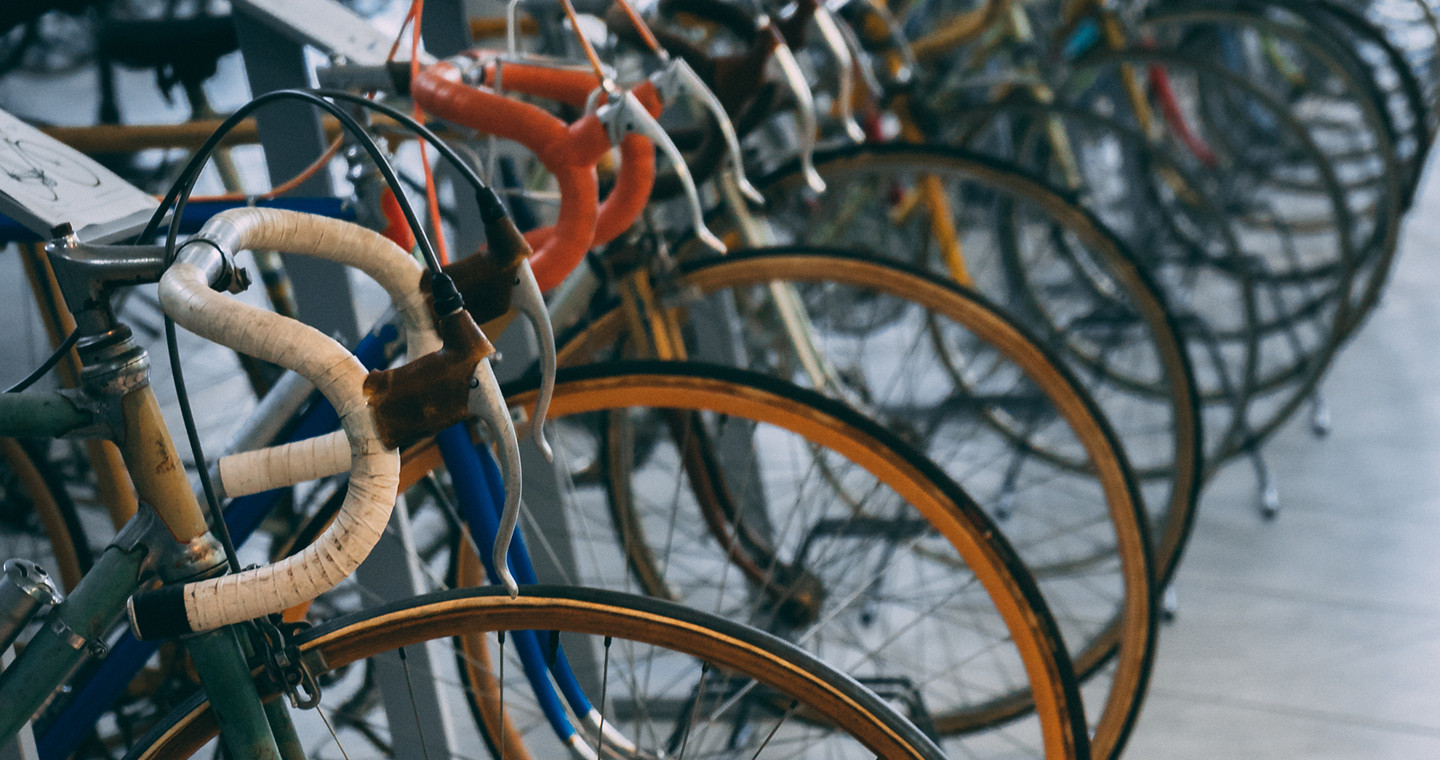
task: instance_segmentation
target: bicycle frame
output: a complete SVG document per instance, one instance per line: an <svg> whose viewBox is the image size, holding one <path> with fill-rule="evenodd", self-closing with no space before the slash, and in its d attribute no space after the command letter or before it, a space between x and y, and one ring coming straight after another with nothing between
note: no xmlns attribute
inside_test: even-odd
<svg viewBox="0 0 1440 760"><path fill-rule="evenodd" d="M154 646L125 635L91 681L77 693L67 709L37 744L43 757L67 757L99 715L113 701L154 650ZM455 471L467 470L477 473L465 498L467 516L476 524L475 534L494 539L505 494L492 459L477 452L469 440L469 431L462 424L441 437ZM554 696L539 641L534 634L516 636L517 647L526 665L527 672L559 733L564 737L576 734ZM252 532L275 499L259 495L241 500L227 516L227 522L237 522L237 534L242 538ZM556 660L556 678L577 716L596 715L562 656ZM334 428L336 419L326 404L319 404L291 436L300 439ZM371 367L386 363L386 343L378 334L360 348ZM523 546L517 544L512 564L523 583L536 580ZM128 587L119 590L101 606L112 610L136 589ZM625 142L644 144L638 136ZM617 235L629 221L612 232ZM653 176L653 170L636 174ZM61 679L71 671L66 667Z"/></svg>
<svg viewBox="0 0 1440 760"><path fill-rule="evenodd" d="M90 680L77 689L69 704L46 733L36 738L41 758L58 760L72 754L102 713L120 697L124 689L158 647L158 643L138 641L127 631L112 649ZM481 546L492 544L498 532L500 513L505 502L504 487L497 464L486 448L474 446L467 425L458 425L435 436L444 460L452 475L460 511ZM552 665L547 665L545 651L536 632L516 632L512 638L530 683L557 734L566 739L576 734L549 679L552 674L572 712L581 716L597 715L561 651ZM226 521L237 544L245 542L279 500L280 490L236 498L226 511ZM394 324L385 323L372 330L355 348L356 355L367 368L382 367L398 348L400 336ZM339 421L329 403L319 398L301 417L286 439L295 442L334 430ZM532 584L538 581L522 538L517 534L510 553L512 571L519 583ZM47 394L31 404L57 406L60 421L70 421L81 416ZM495 570L486 553L481 552L489 578L495 581ZM0 427L6 420L5 397L0 396ZM120 594L120 604L134 591L133 587ZM0 699L6 694L0 685Z"/></svg>
<svg viewBox="0 0 1440 760"><path fill-rule="evenodd" d="M0 677L0 698L8 707L0 717L0 739L9 740L43 706L88 656L102 656L107 649L103 640L133 594L141 589L146 571L153 571L166 580L188 579L224 570L224 558L209 531L148 383L148 361L120 324L111 336L81 348L95 360L87 364L88 387L108 392L97 409L82 409L71 397L52 393L7 394L0 398L0 435L59 436L70 434L121 434L119 445L144 507L107 549L68 599L55 607L44 624ZM226 745L246 757L281 758L271 724L282 726L289 719L282 710L264 708L252 681L240 638L233 628L227 627L185 639L201 678L227 719ZM111 351L110 362L93 353Z"/></svg>
<svg viewBox="0 0 1440 760"><path fill-rule="evenodd" d="M504 490L492 458L472 445L468 427L460 425L438 434L437 441L460 494L462 510L474 533L491 541L498 531L499 505L504 503ZM66 756L104 705L108 705L129 680L128 676L140 667L154 647L127 639L120 643L93 680L77 694L69 709L41 741L42 757ZM539 638L534 632L520 632L513 638L528 677L553 727L563 740L576 735L549 679L552 675L562 695L576 716L598 717L561 652L548 665ZM235 523L242 540L256 526L273 499L256 496L237 502L226 519ZM523 543L517 540L511 555L511 569L522 583L534 583L535 576ZM291 438L307 438L306 433L333 426L333 414L318 408L310 413ZM384 362L384 341L377 335L357 349L371 366ZM514 82L515 72L525 72L508 63L507 78ZM486 568L494 579L497 570L486 560Z"/></svg>

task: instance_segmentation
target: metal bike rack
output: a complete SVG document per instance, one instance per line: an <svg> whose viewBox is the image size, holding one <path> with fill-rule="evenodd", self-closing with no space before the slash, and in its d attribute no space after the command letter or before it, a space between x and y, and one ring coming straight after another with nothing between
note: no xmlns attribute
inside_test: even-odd
<svg viewBox="0 0 1440 760"><path fill-rule="evenodd" d="M252 94L312 85L313 74L305 52L306 44L357 63L383 63L391 42L361 17L328 0L236 0L233 13ZM453 756L454 734L448 710L433 679L439 655L427 647L409 651L403 663L396 657L392 667L376 668L376 679L397 746L422 747L426 756ZM288 255L284 263L293 280L301 319L353 346L360 333L347 267L333 263ZM280 103L261 110L255 116L272 183L282 183L307 168L328 146L318 111L300 104ZM379 544L355 574L362 586L383 598L365 603L409 598L427 592L422 572L414 560L416 550L405 508L398 506ZM305 181L298 192L331 197L338 191L323 171Z"/></svg>
<svg viewBox="0 0 1440 760"><path fill-rule="evenodd" d="M252 94L294 87L307 87L312 84L311 71L305 55L305 44L342 46L333 50L342 55L374 57L380 37L365 21L337 4L312 0L240 0L233 5L233 16ZM323 332L339 336L352 346L360 334L354 301L346 267L332 262L287 255L284 264L292 279L301 318ZM271 183L280 184L304 171L328 146L318 111L299 103L279 103L260 109L255 117ZM298 193L324 197L337 194L328 174L320 171L296 188ZM300 19L310 19L305 27L329 36L323 40L285 22ZM382 61L389 42L378 49Z"/></svg>

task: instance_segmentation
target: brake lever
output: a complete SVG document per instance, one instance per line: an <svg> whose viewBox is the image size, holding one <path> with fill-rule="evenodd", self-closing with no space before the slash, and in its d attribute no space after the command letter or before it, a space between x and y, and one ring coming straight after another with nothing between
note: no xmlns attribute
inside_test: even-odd
<svg viewBox="0 0 1440 760"><path fill-rule="evenodd" d="M838 70L838 93L840 116L846 134L854 143L864 143L866 135L854 115L855 75L855 60L848 42L833 14L822 2L816 6L813 18L819 30L823 41L835 60Z"/></svg>
<svg viewBox="0 0 1440 760"><path fill-rule="evenodd" d="M732 160L739 189L746 198L758 205L765 203L763 197L746 177L738 136L731 120L718 98L684 59L671 56L661 47L657 53L667 65L651 78L663 101L668 104L682 95L689 95L703 104L718 124Z"/></svg>
<svg viewBox="0 0 1440 760"><path fill-rule="evenodd" d="M518 11L520 0L509 0L506 7L506 42L508 55L513 58L519 55L518 44L518 30L519 26Z"/></svg>
<svg viewBox="0 0 1440 760"><path fill-rule="evenodd" d="M512 290L512 306L529 320L540 344L540 364L541 382L539 396L529 422L531 429L529 433L548 462L553 462L553 451L544 434L544 426L555 385L557 362L555 338L549 312L528 260L524 258L518 267L516 287Z"/></svg>
<svg viewBox="0 0 1440 760"><path fill-rule="evenodd" d="M690 206L696 236L706 245L722 255L727 250L724 244L704 223L704 214L697 187L681 153L651 114L644 107L633 93L628 90L620 93L612 93L608 102L598 106L596 114L606 128L612 145L619 145L628 134L635 133L646 138L659 147L671 162L683 185Z"/></svg>
<svg viewBox="0 0 1440 760"><path fill-rule="evenodd" d="M857 2L858 7L863 14L871 14L883 24L889 42L900 55L900 67L890 75L896 83L903 84L913 81L921 68L909 39L900 22L884 3ZM855 26L851 24L846 27L855 30ZM848 6L847 2L840 7ZM878 87L875 92L881 92Z"/></svg>
<svg viewBox="0 0 1440 760"><path fill-rule="evenodd" d="M777 45L772 55L781 72L781 79L789 88L796 99L800 117L800 158L807 185L816 193L823 193L827 187L813 164L818 125L812 92L793 52L778 34L774 32L777 36Z"/></svg>
<svg viewBox="0 0 1440 760"><path fill-rule="evenodd" d="M853 24L848 22L838 24L838 28L854 60L858 63L856 69L867 91L874 97L879 97L884 90L874 66L867 61L868 54ZM824 6L836 19L842 18L841 12L850 0L833 0Z"/></svg>
<svg viewBox="0 0 1440 760"><path fill-rule="evenodd" d="M492 551L492 558L497 577L512 599L518 596L518 585L508 566L508 551L519 518L522 488L520 450L509 410L487 357L477 364L472 378L468 404L468 412L486 423L497 444L505 494L505 503L501 515L499 528Z"/></svg>

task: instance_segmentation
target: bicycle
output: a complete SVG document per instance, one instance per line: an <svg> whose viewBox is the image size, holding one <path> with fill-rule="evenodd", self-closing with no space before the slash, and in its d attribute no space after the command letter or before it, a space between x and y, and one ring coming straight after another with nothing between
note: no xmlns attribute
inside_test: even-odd
<svg viewBox="0 0 1440 760"><path fill-rule="evenodd" d="M128 332L110 318L104 303L91 300L77 314L81 331L99 330L110 339L81 341L91 389L110 388L125 411L136 410L138 418L121 417L130 432L123 447L130 461L142 463L134 472L146 504L141 518L129 523L121 538L103 554L89 584L82 584L67 602L60 604L47 625L34 637L17 661L0 676L0 689L23 693L6 713L7 736L47 696L48 686L61 680L86 653L99 653L105 624L119 608L146 564L147 532L158 531L157 547L174 546L176 531L195 540L180 546L188 555L163 554L149 562L163 574L189 575L197 567L208 569L224 566L217 540L211 538L163 428L156 423L156 407L143 378L146 367L141 350L129 339ZM681 617L681 631L689 630L695 642L711 638L711 643L692 647L693 652L712 657L724 668L758 671L762 680L775 682L824 714L876 728L860 740L882 755L937 756L917 731L900 722L875 699L854 691L853 683L825 675L798 686L794 675L811 664L781 655L737 647L735 628L717 637L694 627L700 617L692 613ZM187 640L218 709L229 716L225 740L231 751L264 750L279 757L279 748L271 734L273 724L287 750L294 750L283 707L275 700L263 706L241 653L235 629L224 626L213 633L202 633ZM130 604L132 622L143 631L198 629L241 622L255 607L276 611L290 599L304 596L306 591L283 588L278 599L240 601L242 610L229 609L216 615L215 607L237 584L243 592L245 579L266 578L266 569L248 571L220 587L213 581L198 581L201 586L222 589L216 596L185 596L180 585L140 594ZM167 268L163 249L151 249L108 268L88 256L96 251L68 236L52 249L67 268L61 279L72 296L88 292L103 297L108 287L154 276ZM177 259L182 263L164 277L167 306L176 307L171 295L181 295L190 310L203 314L207 308L229 309L225 298L208 294L212 277L223 285L234 272L212 236L209 243L184 245ZM93 410L78 408L63 394L35 393L4 395L3 402L12 416L18 411L33 415L13 433L65 432L87 427L104 427ZM393 447L357 456L356 491L362 491L367 469L380 474L379 492L356 497L355 502L384 510L385 470L398 474L398 458ZM603 624L591 630L627 635L612 609L622 600L612 596L592 604ZM518 605L503 597L497 601L512 608L566 606L573 620L576 615L574 597L555 605L541 593ZM316 683L292 666L272 686L298 697L292 676L305 683L307 696L318 697L307 689ZM400 621L370 621L369 630L383 640L404 629ZM651 604L642 616L646 622L638 636L643 639L667 613ZM349 371L352 398L359 398L360 373L357 364L347 357L340 362L355 368ZM366 551L364 546L349 546L349 558L339 557L340 569ZM270 351L251 344L252 349L284 361L285 348ZM243 335L259 336L253 323L230 328ZM286 645L284 637L253 640L260 645ZM351 415L346 427L364 431L366 423ZM332 358L349 356L337 346L325 350ZM309 344L318 349L326 339L315 333ZM535 612L521 612L522 622L535 623ZM304 358L313 366L326 361L312 354ZM333 391L337 381L318 378L323 386ZM458 358L462 365L476 353L471 349ZM87 276L85 269L102 270L94 280ZM280 567L299 568L305 563L288 562ZM346 644L358 643L352 629ZM33 676L54 675L49 683ZM110 363L92 361L108 355ZM179 510L165 496L179 500ZM877 709L874 717L865 717L872 707ZM298 339L291 338L290 356ZM685 634L666 631L677 639ZM182 610L180 617L165 613ZM244 236L228 240L240 244ZM698 715L693 708L687 718Z"/></svg>
<svg viewBox="0 0 1440 760"><path fill-rule="evenodd" d="M461 105L465 100L478 101L478 96L463 94L450 84L441 89L428 69L417 82L416 87L422 106L431 111L489 133L499 132L503 135L527 141L537 140L535 135L542 130L534 125L536 118L526 115L524 129L516 128L519 119L506 115L513 107L487 94L483 103L489 107L488 111L480 111L473 101L467 109ZM1114 711L1119 715L1133 715L1135 699L1143 690L1138 685L1144 681L1138 673L1143 672L1148 658L1145 631L1149 630L1150 613L1146 610L1150 593L1142 572L1132 575L1127 598L1138 603L1138 607L1130 607L1126 615L1131 622L1126 639L1126 661L1132 664L1125 667L1131 673L1121 681L1129 681L1116 687L1116 703L1123 706ZM470 79L487 83L504 81L521 90L542 93L554 98L561 86L559 82L568 82L562 86L572 93L568 99L575 103L580 100L579 94L597 86L597 80L593 75L586 79L576 71L545 71L546 79L541 81L541 69L507 58L503 63L492 64L486 63L470 64L475 72ZM634 558L632 554L631 565L640 576L652 579L647 585L651 593L663 593L664 582L657 579L660 574L653 559ZM761 579L773 577L775 570L766 568L774 565L775 557L765 550L759 550L758 567L749 571L762 586L778 582ZM589 198L593 194L588 190L572 190L570 181L561 180L560 219L566 219L565 209L573 197ZM624 160L621 165L616 192L607 203L626 192L619 189L631 187L624 178L632 161ZM1084 649L1095 662L1102 661L1113 644L1112 639L1110 644L1100 644L1097 649ZM443 65L436 73L449 80L457 79L458 75ZM1144 562L1136 544L1130 549L1122 550L1122 554L1128 552L1142 566ZM781 587L777 592L783 598L793 592L786 581L778 581ZM621 536L630 535L622 543L633 544L639 537L622 527ZM660 336L669 330L661 328L652 333L653 340L668 340ZM553 170L558 170L557 160L541 158ZM635 523L635 517L618 517L622 525ZM727 526L734 518L717 518L718 524ZM539 236L531 232L529 237L553 242L554 238ZM715 528L716 522L711 522L712 530L724 533L729 528ZM742 557L738 561L744 567L748 559ZM626 497L620 497L622 511ZM1128 719L1121 717L1107 719L1123 721ZM542 283L550 281L554 278L544 277ZM574 85L567 83L580 77ZM536 146L542 150L552 150L541 146ZM642 290L649 286L638 284ZM483 116L484 121L473 121ZM549 138L538 138L542 143ZM627 554L636 550L626 549ZM670 521L677 519L671 514Z"/></svg>
<svg viewBox="0 0 1440 760"><path fill-rule="evenodd" d="M1094 222L1079 223L1068 199L1033 186L1035 180L993 163L968 169L972 156L937 148L866 146L824 149L813 162L833 192L815 198L805 193L800 180L804 166L777 167L759 185L769 184L769 223L777 229L772 239L747 235L750 245L781 243L840 244L879 251L913 252L934 267L946 269L958 281L981 285L981 291L1003 301L1013 282L1025 282L1018 263L998 282L988 281L984 214L964 214L967 201L995 192L1025 200L1011 204L1009 232L998 237L1010 241L1007 255L1020 255L1043 239L1014 240L1013 234L1027 217L1058 219L1055 229L1084 228ZM1095 336L1100 346L1065 346L1075 332L1045 324L1049 310L1072 315L1078 307L1034 291L1028 300L1022 295L1016 310L1064 357L1078 353L1079 375L1104 408L1113 403L1120 437L1139 436L1127 448L1151 494L1147 499L1155 528L1162 579L1173 570L1184 531L1198 493L1201 465L1194 448L1198 428L1188 359L1136 359L1138 373L1158 364L1165 378L1149 389L1132 377L1106 377L1107 373L1127 371L1122 367L1107 367L1103 352L1146 340L1123 332L1131 322L1119 323L1109 340ZM1121 273L1118 286L1106 283L1102 288L1140 290L1129 297L1144 305L1116 305L1115 312L1138 314L1158 344L1154 355L1178 355L1174 324L1168 324L1164 306L1128 273ZM726 24L718 4L688 3L676 7L692 14L708 13ZM1101 269L1130 267L1124 253L1109 257ZM808 219L821 220L832 234L803 231ZM1151 437L1166 427L1173 431L1173 442L1157 445ZM717 81L716 86L746 92L742 83ZM1148 416L1137 419L1132 410L1149 406ZM902 227L892 236L884 234L887 223ZM1100 330L1100 321L1090 320L1086 330ZM731 220L729 229L744 231L744 225ZM865 197L877 199L868 209ZM1008 214L998 212L1002 226ZM1112 296L1090 296L1099 302ZM1174 488L1168 488L1173 468ZM1134 348L1144 356L1150 349Z"/></svg>
<svg viewBox="0 0 1440 760"><path fill-rule="evenodd" d="M501 71L504 80L523 90L528 88L535 92L555 93L559 85L551 83L544 90L538 78L539 72L533 65L526 69L525 63L506 60L500 65L465 63L476 72L474 76L486 82L499 80ZM461 112L457 105L462 102L460 93L440 90L426 78L419 91L424 104L444 115L457 120L474 119L473 115ZM492 98L485 101L492 106L492 113L485 114L486 122L469 124L491 132L499 129L518 137L522 136L513 126L515 120L506 118L503 103ZM591 197L590 191L574 192L562 181L561 205L569 204L572 197ZM567 91L582 93L595 86L596 81L593 77L581 84L565 84ZM1144 582L1135 582L1131 599L1148 599L1149 593ZM566 81L582 76L577 72L547 72L551 78L560 77ZM1135 653L1146 650L1143 635L1130 640L1136 645ZM1133 621L1146 620L1139 625L1143 631L1148 625L1148 612L1130 617ZM452 80L459 77L449 69L443 67L437 71L442 77ZM1131 662L1140 662L1146 659L1143 655L1136 657L1131 654ZM1123 694L1135 694L1128 686L1119 690ZM627 165L622 163L620 176L624 178ZM535 135L540 129L521 130ZM579 100L578 95L569 95L571 101ZM535 121L527 115L527 125ZM626 187L625 179L617 186ZM531 239L537 239L536 233L531 233ZM421 74L424 78L434 74ZM549 237L540 239L555 241ZM562 210L561 219L566 218Z"/></svg>

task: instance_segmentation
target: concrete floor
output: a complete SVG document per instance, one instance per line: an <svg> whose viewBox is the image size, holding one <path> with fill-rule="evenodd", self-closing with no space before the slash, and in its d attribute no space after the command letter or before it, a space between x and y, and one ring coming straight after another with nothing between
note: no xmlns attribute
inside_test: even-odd
<svg viewBox="0 0 1440 760"><path fill-rule="evenodd" d="M1192 542L1177 577L1178 615L1163 631L1151 691L1127 755L1138 758L1440 758L1440 456L1440 363L1433 358L1440 343L1440 217L1426 211L1440 205L1440 176L1432 166L1404 230L1399 264L1382 305L1338 359L1323 386L1334 420L1333 434L1322 440L1311 435L1305 420L1294 420L1266 449L1266 457L1282 488L1282 514L1271 524L1257 516L1253 473L1246 464L1231 465L1205 492Z"/></svg>

